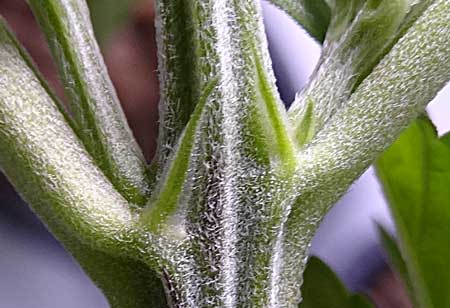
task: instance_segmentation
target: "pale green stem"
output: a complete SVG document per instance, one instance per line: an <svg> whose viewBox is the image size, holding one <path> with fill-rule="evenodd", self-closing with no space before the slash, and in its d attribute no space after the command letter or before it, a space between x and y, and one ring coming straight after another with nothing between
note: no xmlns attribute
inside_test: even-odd
<svg viewBox="0 0 450 308"><path fill-rule="evenodd" d="M351 94L407 29L405 23L410 27L409 21L415 17L418 5L414 6L407 0L386 0L382 1L368 1L358 5L349 1L346 6L335 8L330 30L325 41L320 61L307 86L297 95L296 99L289 110L289 114L295 130L296 138L300 146L306 145L325 124L348 100ZM424 1L420 4L422 12L430 1ZM309 127L305 127L305 122L311 123ZM349 7L351 2L353 6Z"/></svg>
<svg viewBox="0 0 450 308"><path fill-rule="evenodd" d="M150 267L139 261L123 256L116 256L117 252L112 254L93 247L92 243L88 243L73 230L69 230L63 220L57 218L58 215L54 215L51 208L36 208L37 214L42 215L49 229L75 258L86 272L103 292L112 308L140 308L157 307L166 308L164 294L159 277L154 273ZM48 100L51 96L57 105L58 104L45 83L33 66L29 58L2 21L2 42L3 48L10 48L11 55L22 57L22 63L20 59L14 59L20 64L16 68L28 73L32 80L32 72L36 73L36 78L33 82L44 88L48 94L49 98L40 98L50 105ZM19 91L19 100L29 100L28 104L39 103L35 97L26 97ZM113 191L120 202L124 202L118 194ZM0 60L7 61L6 52ZM19 193L25 188L18 186ZM12 179L16 183L23 180ZM25 182L26 187L32 183ZM97 185L93 185L92 189L96 189ZM128 249L123 248L121 254ZM42 89L36 89L40 94ZM11 166L12 170L17 168ZM58 106L62 112L62 107ZM70 118L66 118L70 123ZM12 95L9 99L13 99ZM46 128L55 129L50 127Z"/></svg>
<svg viewBox="0 0 450 308"><path fill-rule="evenodd" d="M225 295L223 302L224 307L247 306L262 307L270 303L271 267L273 250L279 224L283 214L282 206L272 192L277 190L278 179L272 178L265 166L258 166L258 157L267 153L272 166L275 170L279 169L277 161L288 170L296 165L295 157L288 158L295 149L291 140L290 132L286 128L285 112L275 89L261 18L259 4L255 1L227 1L223 0L213 3L213 17L217 38L217 51L219 55L220 80L219 84L222 100L224 121L221 125L223 148L221 165L223 174L221 200L223 218L223 249L220 253L223 271L221 277ZM257 110L250 125L246 126L247 114L253 106ZM264 139L258 141L258 135L248 136L254 132L258 132L259 128ZM251 150L255 141L262 142L263 147ZM254 217L254 221L249 221L247 217Z"/></svg>
<svg viewBox="0 0 450 308"><path fill-rule="evenodd" d="M128 208L128 203L115 190L99 169L95 167L92 160L43 85L30 66L30 61L22 59L24 54L3 23L0 30L0 113L0 140L2 145L0 153L0 166L22 196L45 221L50 222L54 220L59 221L86 243L106 251L123 251L123 241L129 241L135 218Z"/></svg>
<svg viewBox="0 0 450 308"><path fill-rule="evenodd" d="M166 295L161 281L161 277L156 273L154 264L147 264L135 258L139 257L135 254L129 256L117 256L117 252L112 254L96 249L80 240L66 225L55 220L45 220L51 231L63 245L68 252L72 255L106 297L111 308L167 308ZM124 243L123 252L129 249ZM153 253L150 250L147 258Z"/></svg>
<svg viewBox="0 0 450 308"><path fill-rule="evenodd" d="M150 201L149 206L142 215L143 222L152 232L157 233L163 230L166 226L167 219L177 211L177 206L179 202L189 173L188 170L190 166L191 156L196 137L196 133L199 129L206 104L212 91L216 86L218 82L212 82L205 91L198 103L195 110L192 114L190 120L182 134L172 161L169 168L163 175L160 180L160 185L156 189L156 194ZM183 237L186 235L179 235Z"/></svg>
<svg viewBox="0 0 450 308"><path fill-rule="evenodd" d="M207 34L201 31L201 26L204 22L204 17L201 13L200 5L194 1L156 0L156 23L158 54L158 66L160 85L159 124L158 145L155 158L158 178L160 176L166 162L173 153L178 140L190 117L205 87L213 76L211 72L214 66L210 64L215 61L209 50L213 50L212 42L204 39Z"/></svg>
<svg viewBox="0 0 450 308"><path fill-rule="evenodd" d="M300 167L297 174L298 180L298 200L293 208L286 226L284 254L288 267L284 268L283 280L295 282L287 296L299 296L298 284L301 280L301 273L304 266L303 252L299 251L298 247L306 248L316 227L332 204L341 196L355 179L372 163L374 159L394 141L405 127L424 110L425 106L450 79L450 6L450 2L445 0L436 0L420 17L354 93L345 107L338 111L324 128L299 155ZM296 267L299 271L292 273L291 267Z"/></svg>
<svg viewBox="0 0 450 308"><path fill-rule="evenodd" d="M291 138L291 134L286 124L286 113L277 93L268 55L267 50L261 52L259 48L268 49L259 28L257 40L253 39L255 32L253 27L262 27L262 22L255 26L255 22L250 20L255 15L247 16L242 14L240 23L231 20L236 23L222 28L218 24L222 18L209 16L206 7L192 1L189 5L184 5L182 10L195 11L194 18L190 14L184 17L193 19L182 24L193 24L200 22L206 24L211 24L211 28L198 33L194 32L194 46L209 47L205 53L209 59L202 67L197 63L190 63L189 66L197 69L191 72L193 81L203 78L200 88L202 93L194 103L202 105L192 114L190 110L179 110L182 115L192 117L175 145L170 146L172 154L165 159L165 174L159 192L164 194L173 199L178 195L188 168L188 163L191 157L185 153L191 152L196 131L201 129L196 127L207 100L218 99L232 102L240 99L239 109L233 110L239 117L244 116L244 111L249 113L247 121L255 134L259 134L265 140L261 140L259 145L268 156L268 163L284 171L291 172L296 168L296 160L295 156L296 148ZM176 42L182 41L184 37L176 38L180 34L172 32L179 29L180 25L166 24L173 21L167 15L172 16L180 6L176 6L174 1L160 1L159 6L159 26L166 31L163 40L160 44L162 51L167 53L186 50L186 46L171 45L170 39ZM171 60L168 53L161 57L162 83L165 89L181 90L193 84L192 80L179 80L171 77L181 75L181 64L176 62L177 58ZM213 45L214 41L219 39L219 31L225 31L223 39L231 41L233 30L237 30L235 36L245 41L246 52L242 52L243 46L225 46L229 42ZM176 210L176 206L171 206L172 202L155 202L160 198L154 198L149 207L150 212L163 212L155 208L164 207L173 208L164 215L156 215L158 220L166 221L167 214ZM183 100L183 94L170 92L171 97L165 97L163 114L172 110L176 103ZM243 83L234 89L219 89L216 81L211 87L213 80L218 80L223 83L234 80ZM245 67L233 67L229 61L233 60L239 65L239 58L243 58L242 63ZM209 69L209 82L200 74ZM223 76L229 68L234 70L231 75ZM250 69L249 77L244 77L244 69ZM248 93L239 89L240 86L248 88ZM177 172L177 176L169 176L171 172ZM251 24L247 29L242 25ZM149 214L146 220L155 215ZM170 129L178 124L171 124ZM161 141L167 139L162 136ZM258 153L259 157L265 154ZM216 70L224 68L221 72ZM232 114L226 114L231 118ZM172 190L176 186L178 190Z"/></svg>
<svg viewBox="0 0 450 308"><path fill-rule="evenodd" d="M45 34L54 58L57 63L66 93L71 103L76 125L77 133L96 163L109 179L117 190L130 202L141 205L145 204L149 191L149 186L145 161L140 149L134 138L125 118L99 49L93 33L88 10L85 0L28 0L39 23Z"/></svg>
<svg viewBox="0 0 450 308"><path fill-rule="evenodd" d="M166 134L173 125L174 133L159 143L172 146L161 152L161 184L139 223L127 203L95 164L54 102L42 80L36 76L9 32L2 30L0 37L0 165L24 197L61 238L67 241L75 256L85 247L91 247L93 254L84 265L88 269L105 254L112 257L104 268L109 274L117 260L122 278L134 286L148 278L145 265L122 257L130 253L158 269L165 277L172 306L193 307L296 307L300 299L300 286L306 251L313 233L326 211L378 154L386 148L450 78L450 1L436 0L391 50L345 104L331 116L320 131L299 154L286 123L286 114L276 92L262 24L259 1L215 0L211 2L166 0L159 2L159 18L166 41L160 42L160 56L179 56L183 49L193 53L195 61L186 56L181 64L174 58L162 63L162 82L166 99L170 89L176 90L167 102ZM185 120L170 119L185 89L193 91L180 109ZM170 225L156 238L144 228L156 231ZM179 42L187 32L191 46ZM124 285L118 284L106 287L111 293ZM133 300L125 301L119 307L133 307ZM190 68L189 80L180 80ZM183 31L183 25L199 27ZM177 13L182 15L183 22L175 20ZM129 277L142 274L144 279ZM139 296L137 292L130 292L130 296ZM130 268L136 265L136 274Z"/></svg>
<svg viewBox="0 0 450 308"><path fill-rule="evenodd" d="M161 172L160 182L144 216L143 223L152 230L160 229L161 235L171 238L181 246L191 246L188 259L178 250L170 255L188 262L177 266L169 257L168 275L171 279L170 284L178 287L178 300L189 307L207 307L214 304L229 307L241 304L259 306L267 304L270 299L272 253L285 207L278 196L288 175L295 171L297 150L288 127L286 111L278 96L272 71L258 1L234 1L216 0L207 5L199 1L167 1L158 2L158 21L160 40L161 79L163 92L162 112L168 122L162 127L168 133L181 136L175 141L165 142L167 158ZM191 116L187 126L178 121L171 132L175 106L180 112L179 117ZM190 60L189 56L179 57L185 50L191 50L200 60ZM196 110L180 107L193 98ZM194 96L184 95L184 89L191 87L197 92ZM191 20L173 19L179 14ZM193 68L186 79L185 68ZM169 140L163 135L160 142ZM198 28L186 28L196 24ZM192 283L186 286L188 277ZM241 265L235 262L241 258Z"/></svg>

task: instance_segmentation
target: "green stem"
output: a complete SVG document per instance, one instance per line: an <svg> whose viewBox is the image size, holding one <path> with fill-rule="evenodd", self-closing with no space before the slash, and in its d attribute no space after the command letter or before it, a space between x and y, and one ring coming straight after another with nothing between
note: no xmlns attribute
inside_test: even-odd
<svg viewBox="0 0 450 308"><path fill-rule="evenodd" d="M117 256L92 247L92 243L86 244L84 240L81 240L78 234L69 229L58 219L52 218L51 209L44 209L34 208L39 215L44 215L43 218L49 228L52 232L64 246L75 258L86 272L103 292L112 308L140 308L157 307L166 308L165 295L159 278L150 267L139 261L123 256ZM34 68L32 63L25 51L19 45L19 44L2 20L2 34L5 35L2 44L13 48L11 51L17 52L23 62L21 65L32 71L36 76L40 84L55 102L56 106L64 114L63 108L52 94L43 79ZM70 124L70 119L66 115L65 120ZM18 187L20 193L24 187ZM119 196L117 196L120 202L123 202ZM17 183L18 180L12 180ZM30 204L34 207L34 203Z"/></svg>
<svg viewBox="0 0 450 308"><path fill-rule="evenodd" d="M366 79L361 84L346 105L335 114L324 128L300 154L299 161L297 194L298 198L287 222L285 244L283 253L288 265L297 269L293 272L286 266L282 278L288 281L301 281L301 274L304 263L304 252L300 251L299 247L306 249L315 229L327 211L348 188L353 181L373 162L375 158L395 140L406 126L422 112L427 104L450 79L450 54L447 49L450 44L450 2L443 0L436 0L412 26ZM297 289L293 289L291 295L299 296Z"/></svg>
<svg viewBox="0 0 450 308"><path fill-rule="evenodd" d="M89 18L89 13L85 0L28 0L30 5L46 37L55 60L74 114L78 133L88 151L92 156L96 163L122 195L131 202L140 205L145 204L149 191L149 185L147 177L146 163L127 123L111 81L108 77L107 70L100 53Z"/></svg>
<svg viewBox="0 0 450 308"><path fill-rule="evenodd" d="M207 35L200 25L204 24L204 16L202 16L199 4L193 1L156 0L156 22L160 87L160 112L158 140L158 145L155 158L158 177L161 173L168 158L172 156L178 140L189 120L191 115L211 77L212 63L211 55L208 51L212 49L212 42L204 39Z"/></svg>
<svg viewBox="0 0 450 308"><path fill-rule="evenodd" d="M348 100L352 93L407 29L403 29L406 21L410 20L415 14L415 7L407 0L385 0L383 1L368 1L358 5L353 1L341 3L334 9L332 21L330 30L325 41L320 61L308 85L299 94L289 110L289 114L294 127L299 145L304 147L325 124ZM305 122L311 123L305 130ZM421 3L422 11L427 7Z"/></svg>
<svg viewBox="0 0 450 308"><path fill-rule="evenodd" d="M286 211L282 196L287 179L296 169L296 147L289 129L286 110L277 93L260 12L260 3L255 0L238 1L216 0L205 6L201 1L182 2L165 0L158 3L158 17L161 36L160 48L163 91L165 96L163 114L170 123L173 108L190 114L192 120L185 125L163 126L167 133L172 133L171 128L180 136L170 143L168 159L162 161L161 184L155 192L154 198L144 215L143 223L153 231L159 230L162 237L172 238L178 246L189 247L190 264L166 266L171 285L183 289L187 282L181 278L189 277L194 285L189 288L195 291L181 290L178 300L184 304L190 301L199 307L206 304L230 307L241 304L246 305L263 306L270 301L267 290L271 287L271 266L274 247L279 231L278 227ZM193 69L187 77L183 76L182 61L190 61ZM180 108L193 97L196 110L191 114L188 108ZM183 95L185 87L191 87L200 93L193 96ZM181 56L189 46L197 59L190 60L191 53ZM160 142L168 139L162 135ZM197 25L191 29L185 25ZM169 255L183 254L178 251ZM173 17L181 14L179 20ZM213 79L215 85L209 86Z"/></svg>
<svg viewBox="0 0 450 308"><path fill-rule="evenodd" d="M59 109L48 93L40 78L36 76L28 60L23 59L24 52L13 38L3 22L0 31L0 68L2 77L0 81L0 139L2 146L0 153L0 167L23 197L46 222L56 220L64 224L85 242L106 251L123 251L121 241L129 240L131 228L135 223L135 219L128 209L128 204L114 189L93 162Z"/></svg>
<svg viewBox="0 0 450 308"><path fill-rule="evenodd" d="M211 93L217 85L217 81L212 81L205 90L205 92L200 99L183 133L180 137L180 140L173 158L168 165L168 169L162 176L160 180L160 186L156 191L155 199L150 201L148 206L142 215L142 222L154 233L159 233L165 226L170 215L174 215L178 207L185 183L190 181L188 178L189 174L188 170L192 159L191 154L196 137L196 132L199 128L205 110L205 106Z"/></svg>
<svg viewBox="0 0 450 308"><path fill-rule="evenodd" d="M96 249L86 244L69 231L65 225L53 220L49 222L47 219L47 223L52 232L76 260L106 297L111 308L168 308L166 296L160 276L155 272L153 267L135 259L136 257L119 256Z"/></svg>

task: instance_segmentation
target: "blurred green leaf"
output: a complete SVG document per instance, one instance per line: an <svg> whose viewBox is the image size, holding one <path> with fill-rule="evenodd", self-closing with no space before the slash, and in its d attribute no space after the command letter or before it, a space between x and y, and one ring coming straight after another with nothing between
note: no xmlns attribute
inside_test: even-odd
<svg viewBox="0 0 450 308"><path fill-rule="evenodd" d="M126 22L130 17L130 12L132 7L138 0L124 0L111 2L110 0L89 0L87 1L90 11L91 17L96 37L100 44L102 45L107 42L114 30L115 30Z"/></svg>
<svg viewBox="0 0 450 308"><path fill-rule="evenodd" d="M443 140L439 139L433 125L429 119L421 117L408 128L399 139L379 160L377 164L378 174L381 180L394 217L398 233L400 251L405 261L408 274L411 278L414 298L419 307L450 307L450 270L447 264L450 259L450 192L449 188L450 180L450 149Z"/></svg>
<svg viewBox="0 0 450 308"><path fill-rule="evenodd" d="M381 240L386 251L388 255L389 261L391 266L396 269L397 273L399 273L401 278L405 284L409 293L411 298L414 292L412 287L411 278L409 275L405 262L401 254L400 249L395 238L393 238L391 234L387 231L380 225L378 225L378 229Z"/></svg>
<svg viewBox="0 0 450 308"><path fill-rule="evenodd" d="M369 308L374 306L363 296L358 294L351 294L342 284L336 275L326 264L316 257L310 257L304 274L304 282L302 288L303 301L300 305L300 308Z"/></svg>
<svg viewBox="0 0 450 308"><path fill-rule="evenodd" d="M323 42L330 22L330 9L325 0L269 0L269 2L283 10L305 29L309 34L319 42Z"/></svg>
<svg viewBox="0 0 450 308"><path fill-rule="evenodd" d="M440 138L442 142L446 144L446 145L450 147L450 132L447 133Z"/></svg>

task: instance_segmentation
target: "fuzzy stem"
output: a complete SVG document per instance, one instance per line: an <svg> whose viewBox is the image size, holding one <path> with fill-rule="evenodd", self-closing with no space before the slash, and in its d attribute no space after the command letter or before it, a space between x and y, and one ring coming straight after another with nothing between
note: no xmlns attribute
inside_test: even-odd
<svg viewBox="0 0 450 308"><path fill-rule="evenodd" d="M255 0L235 1L215 0L208 4L198 1L183 1L165 0L158 3L158 18L161 36L160 49L162 88L166 96L163 112L169 121L174 114L172 108L180 107L181 117L187 114L191 117L169 152L161 173L160 182L144 216L144 224L152 230L157 226L163 227L160 234L182 242L190 247L189 258L179 257L189 263L167 265L170 285L180 289L179 301L188 306L207 307L211 304L230 308L236 305L265 306L270 300L272 256L285 205L278 192L283 190L284 180L296 170L296 147L292 139L285 108L277 93L262 22L260 3ZM189 98L182 93L186 87L192 87L197 91L194 112L177 104ZM186 49L184 35L193 42L190 49L198 59L180 56ZM183 76L182 61L191 61L189 77ZM180 130L178 121L175 126L164 125L165 132L170 133ZM189 289L183 290L188 278L192 283ZM191 29L182 25L197 25Z"/></svg>
<svg viewBox="0 0 450 308"><path fill-rule="evenodd" d="M124 256L117 256L117 250L113 253L107 252L103 248L88 242L75 231L70 229L53 211L54 207L37 205L32 201L31 205L34 209L44 220L51 231L78 262L86 272L103 292L112 308L140 308L157 307L166 308L164 292L159 278L149 266L137 260ZM52 94L40 75L35 69L28 56L8 29L3 21L1 21L2 41L2 46L9 49L9 56L13 56L18 65L14 69L22 68L23 72L27 72L27 78L20 78L24 83L31 79L33 83L27 87L37 84L36 90L40 95L42 90L38 86L42 86L49 96L41 98L51 108L50 98L54 99L56 107L64 114L64 110ZM17 179L17 167L11 165L1 168L7 171L11 180L18 185L17 189L25 194L24 190L37 183L30 183L30 176L25 179ZM34 95L22 96L27 90L23 89L24 93L18 91L18 101L28 99L27 105L37 103ZM116 195L117 202L124 203L120 196L113 189L111 193ZM4 101L14 100L12 96L7 96L3 91ZM29 200L37 198L28 192L24 196ZM74 126L69 117L64 116L70 126ZM2 147L3 152L0 156L7 155L8 151ZM123 253L128 249L124 245L119 254ZM96 183L101 186L108 184L105 178L103 183ZM74 204L65 204L62 200L60 205L69 206L74 206ZM61 199L55 192L51 198ZM43 129L55 130L55 127L43 127ZM77 218L69 215L71 220L75 222ZM2 57L3 61L8 61L8 57ZM97 168L92 165L85 168ZM97 186L93 185L94 194ZM2 127L4 133L8 131ZM46 174L39 174L40 178ZM58 206L51 202L50 205ZM35 73L35 79L31 74ZM69 139L75 137L69 135ZM13 164L10 160L7 164ZM15 58L19 56L23 59ZM88 228L95 229L90 226Z"/></svg>
<svg viewBox="0 0 450 308"><path fill-rule="evenodd" d="M214 60L210 58L209 51L212 47L210 42L204 40L205 34L199 27L204 21L204 17L199 13L198 4L193 1L156 0L156 23L158 54L158 66L160 85L159 125L158 144L155 159L157 173L159 177L167 160L173 153L179 138L197 104L203 89L210 80L211 64Z"/></svg>
<svg viewBox="0 0 450 308"><path fill-rule="evenodd" d="M140 150L127 123L105 65L93 33L88 10L85 0L28 0L30 5L46 37L59 70L67 95L70 100L75 119L78 134L96 163L109 179L117 190L130 202L140 205L145 204L149 191L149 183L147 176L146 163Z"/></svg>
<svg viewBox="0 0 450 308"><path fill-rule="evenodd" d="M2 146L0 153L0 167L24 198L45 221L57 220L64 224L86 242L104 251L119 251L123 248L120 241L129 239L131 230L135 220L128 208L128 203L114 189L95 165L47 91L40 78L36 77L29 60L23 58L24 53L2 21L0 32L0 68L2 77L0 81L0 138Z"/></svg>
<svg viewBox="0 0 450 308"><path fill-rule="evenodd" d="M447 49L450 44L450 2L443 0L436 0L420 17L367 78L363 82L343 109L334 115L326 126L300 154L300 167L297 174L299 183L297 187L298 200L293 208L286 226L286 236L284 240L284 256L286 263L282 276L283 281L301 281L301 270L304 266L304 259L298 257L305 253L299 253L298 246L306 249L314 231L330 206L335 203L357 177L373 162L375 158L395 140L406 126L422 112L427 104L450 79L450 54ZM299 297L298 283L288 295Z"/></svg>
<svg viewBox="0 0 450 308"><path fill-rule="evenodd" d="M348 100L352 93L405 32L411 24L418 16L429 5L430 1L423 1L419 4L413 4L408 0L385 0L383 1L370 1L357 5L351 1L336 7L333 11L331 27L325 41L320 61L309 83L297 96L289 111L299 145L304 147L325 124ZM306 131L305 122L311 123Z"/></svg>

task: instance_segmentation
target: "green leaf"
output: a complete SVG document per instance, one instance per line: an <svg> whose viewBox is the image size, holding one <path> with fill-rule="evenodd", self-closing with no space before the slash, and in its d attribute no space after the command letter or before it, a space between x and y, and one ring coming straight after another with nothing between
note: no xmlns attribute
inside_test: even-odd
<svg viewBox="0 0 450 308"><path fill-rule="evenodd" d="M299 307L304 308L366 308L375 307L363 295L351 294L340 281L336 275L326 264L316 257L313 256L309 258L304 274L304 280L302 288L302 293L303 299Z"/></svg>
<svg viewBox="0 0 450 308"><path fill-rule="evenodd" d="M149 194L149 185L147 175L146 163L139 147L127 123L105 65L95 38L89 17L89 13L85 0L28 0L30 5L46 37L59 70L67 96L70 100L76 126L76 130L84 145L97 164L113 184L116 189L130 202L140 205L144 205Z"/></svg>
<svg viewBox="0 0 450 308"><path fill-rule="evenodd" d="M450 132L447 132L447 133L443 135L440 139L441 141L450 147Z"/></svg>
<svg viewBox="0 0 450 308"><path fill-rule="evenodd" d="M411 278L413 293L416 301L420 307L450 307L450 271L447 264L450 257L450 237L445 235L450 234L450 192L448 188L450 183L450 148L438 138L433 124L426 117L421 117L404 132L399 139L377 162L377 169L397 227L400 248L408 273Z"/></svg>
<svg viewBox="0 0 450 308"><path fill-rule="evenodd" d="M330 22L330 9L325 0L268 0L269 2L283 10L289 15L298 23L305 28L308 33L319 42L323 42Z"/></svg>
<svg viewBox="0 0 450 308"><path fill-rule="evenodd" d="M409 293L413 299L414 291L412 285L411 278L408 273L407 267L404 261L397 243L390 233L384 229L381 225L377 225L379 234L384 247L388 255L388 257L392 267L399 273L401 278L405 284Z"/></svg>

